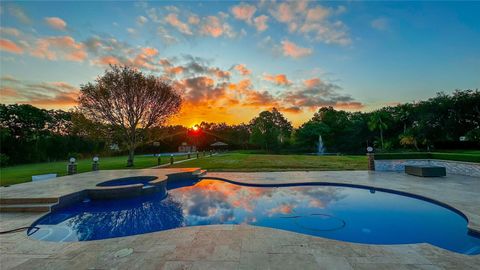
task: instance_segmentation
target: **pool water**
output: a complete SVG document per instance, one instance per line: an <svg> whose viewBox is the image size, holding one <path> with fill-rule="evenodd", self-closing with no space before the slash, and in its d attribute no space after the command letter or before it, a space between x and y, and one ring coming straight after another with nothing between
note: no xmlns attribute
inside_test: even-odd
<svg viewBox="0 0 480 270"><path fill-rule="evenodd" d="M466 218L450 209L434 203L416 198L378 190L342 186L322 185L268 187L258 186L243 186L217 180L206 179L196 183L180 182L169 184L167 198L155 194L116 200L87 200L56 211L46 215L32 225L38 228L27 231L30 236L39 240L54 241L84 241L111 238L153 232L181 227L217 224L246 224L273 228L349 242L372 244L394 244L427 243L455 252L467 254L480 254L480 238L468 232Z"/></svg>

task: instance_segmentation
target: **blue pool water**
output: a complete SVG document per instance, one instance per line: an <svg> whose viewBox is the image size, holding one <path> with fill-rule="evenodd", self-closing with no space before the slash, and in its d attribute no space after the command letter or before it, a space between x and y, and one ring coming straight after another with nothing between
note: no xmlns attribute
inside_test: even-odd
<svg viewBox="0 0 480 270"><path fill-rule="evenodd" d="M467 228L467 220L460 214L450 209L431 202L412 197L370 189L325 185L314 185L271 187L243 186L217 180L203 180L195 183L179 182L169 184L167 198L156 194L117 200L87 200L56 211L46 215L32 225L38 228L27 231L30 236L37 239L49 241L86 241L140 234L188 226L219 224L249 224L286 230L320 237L357 243L378 244L394 244L427 243L459 253L470 254L480 254L480 238L470 233Z"/></svg>

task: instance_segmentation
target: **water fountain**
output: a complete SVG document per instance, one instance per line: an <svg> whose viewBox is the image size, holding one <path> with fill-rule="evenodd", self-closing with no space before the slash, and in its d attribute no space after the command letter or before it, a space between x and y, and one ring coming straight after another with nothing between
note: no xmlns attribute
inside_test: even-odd
<svg viewBox="0 0 480 270"><path fill-rule="evenodd" d="M325 149L324 144L322 138L321 134L320 136L319 134L318 144L317 155L323 155L325 153Z"/></svg>

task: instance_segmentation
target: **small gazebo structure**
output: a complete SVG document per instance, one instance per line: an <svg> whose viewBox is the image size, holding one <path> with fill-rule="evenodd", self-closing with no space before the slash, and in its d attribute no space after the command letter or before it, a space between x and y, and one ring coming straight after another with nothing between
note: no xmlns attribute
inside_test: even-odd
<svg viewBox="0 0 480 270"><path fill-rule="evenodd" d="M228 144L227 144L223 142L220 141L216 142L210 145L213 150L218 151L226 151L228 147Z"/></svg>

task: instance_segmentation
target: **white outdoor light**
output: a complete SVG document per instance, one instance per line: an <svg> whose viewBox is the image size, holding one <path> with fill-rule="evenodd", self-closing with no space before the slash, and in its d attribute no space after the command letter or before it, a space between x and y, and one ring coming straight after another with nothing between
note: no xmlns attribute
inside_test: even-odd
<svg viewBox="0 0 480 270"><path fill-rule="evenodd" d="M75 163L76 159L73 157L72 157L69 159L70 163Z"/></svg>
<svg viewBox="0 0 480 270"><path fill-rule="evenodd" d="M96 157L93 157L93 160L95 163L99 161L99 157L98 156L94 156Z"/></svg>
<svg viewBox="0 0 480 270"><path fill-rule="evenodd" d="M368 153L374 152L373 151L373 147L369 146L368 145L367 149L366 149Z"/></svg>

